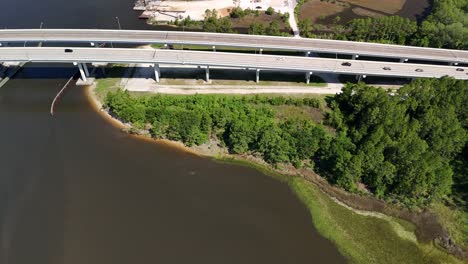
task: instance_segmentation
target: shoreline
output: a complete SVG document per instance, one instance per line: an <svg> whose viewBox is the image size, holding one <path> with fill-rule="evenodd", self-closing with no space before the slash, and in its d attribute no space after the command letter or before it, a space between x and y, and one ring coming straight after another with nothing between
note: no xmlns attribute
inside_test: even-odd
<svg viewBox="0 0 468 264"><path fill-rule="evenodd" d="M247 166L258 170L270 176L289 183L296 177L301 178L314 186L327 197L334 201L334 203L347 209L356 214L385 220L392 225L395 232L399 235L404 227L394 219L405 221L415 226L416 230L409 236L415 237L410 240L418 245L430 243L451 255L464 260L463 256L442 247L437 241L450 239L447 233L437 220L434 214L425 210L424 211L416 212L387 203L374 197L350 193L342 189L332 185L324 178L320 176L311 170L305 169L296 169L292 165L286 166L282 169L275 168L262 159L249 155L235 155L229 154L225 151L219 151L224 149L210 150L214 142L200 146L190 147L184 145L183 143L166 139L156 139L146 134L138 134L131 131L132 126L123 122L111 115L108 111L104 109L101 101L97 96L95 92L95 85L86 87L86 95L96 111L117 128L129 135L139 139L165 146L200 157L208 158L216 162L224 162L238 164L242 166Z"/></svg>

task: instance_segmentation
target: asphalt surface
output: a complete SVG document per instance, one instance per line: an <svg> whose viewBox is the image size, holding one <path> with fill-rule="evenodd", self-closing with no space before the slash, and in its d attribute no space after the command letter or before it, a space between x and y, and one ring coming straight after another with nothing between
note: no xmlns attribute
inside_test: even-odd
<svg viewBox="0 0 468 264"><path fill-rule="evenodd" d="M271 70L277 70L320 73L321 72L343 74L403 77L431 77L438 78L446 75L459 79L468 79L468 68L420 64L381 62L358 60L348 60L305 57L227 53L221 52L189 51L158 49L130 49L110 48L67 48L35 47L5 47L0 49L0 62L20 61L25 62L54 62L61 63L65 62L94 63L104 62L109 63L150 63L203 66L216 66ZM73 52L64 52L69 49Z"/></svg>
<svg viewBox="0 0 468 264"><path fill-rule="evenodd" d="M26 29L10 30L0 30L0 42L22 42L26 41L35 42L84 42L107 43L111 42L118 43L135 43L142 44L154 43L177 44L207 45L237 47L243 47L282 50L306 51L339 54L381 57L389 58L462 63L468 63L468 51L458 50L427 48L372 43L317 39L250 35L194 32L159 31L125 30L71 29Z"/></svg>

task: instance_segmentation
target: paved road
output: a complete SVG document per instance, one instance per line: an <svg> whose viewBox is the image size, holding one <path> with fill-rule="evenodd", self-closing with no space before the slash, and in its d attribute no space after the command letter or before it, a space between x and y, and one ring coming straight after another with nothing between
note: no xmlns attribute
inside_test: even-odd
<svg viewBox="0 0 468 264"><path fill-rule="evenodd" d="M459 79L468 79L468 68L463 68L464 71L456 71L457 67L400 63L378 62L355 60L347 60L287 56L246 54L215 52L168 50L94 48L71 48L74 52L66 53L65 48L23 47L16 48L9 47L0 49L0 62L16 61L37 62L69 62L90 63L94 62L123 63L151 63L231 67L272 70L279 70L305 72L328 72L342 74L387 76L400 77L441 77L447 75ZM343 66L343 62L350 62L351 66ZM390 67L390 70L384 70L383 67ZM420 73L415 69L421 69Z"/></svg>
<svg viewBox="0 0 468 264"><path fill-rule="evenodd" d="M258 36L250 35L195 32L153 31L111 30L65 29L24 29L22 30L0 30L0 42L47 41L70 42L93 42L100 43L104 42L127 43L157 43L180 44L193 44L238 47L243 47L286 50L318 52L380 57L395 58L462 63L468 63L468 51L414 47L394 45L344 41L287 37Z"/></svg>

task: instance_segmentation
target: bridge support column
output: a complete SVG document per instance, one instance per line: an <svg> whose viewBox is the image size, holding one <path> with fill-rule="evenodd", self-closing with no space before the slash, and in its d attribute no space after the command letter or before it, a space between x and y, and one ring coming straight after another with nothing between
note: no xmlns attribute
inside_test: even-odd
<svg viewBox="0 0 468 264"><path fill-rule="evenodd" d="M260 77L260 69L256 69L256 83L259 83Z"/></svg>
<svg viewBox="0 0 468 264"><path fill-rule="evenodd" d="M313 72L308 72L305 74L306 80L306 84L309 84L310 82L311 74L312 76Z"/></svg>
<svg viewBox="0 0 468 264"><path fill-rule="evenodd" d="M305 57L310 57L311 53L312 52L309 51L305 52Z"/></svg>
<svg viewBox="0 0 468 264"><path fill-rule="evenodd" d="M74 62L73 64L78 67L82 81L86 82L87 81L87 77L88 77L86 73L82 64L80 63Z"/></svg>
<svg viewBox="0 0 468 264"><path fill-rule="evenodd" d="M153 64L152 67L154 68L155 80L158 84L160 81L160 69L159 64Z"/></svg>
<svg viewBox="0 0 468 264"><path fill-rule="evenodd" d="M451 62L450 61L449 66L456 66L459 64L456 62Z"/></svg>
<svg viewBox="0 0 468 264"><path fill-rule="evenodd" d="M356 79L359 83L362 79L364 79L368 76L364 75L356 75Z"/></svg>
<svg viewBox="0 0 468 264"><path fill-rule="evenodd" d="M210 81L210 77L209 66L207 65L205 69L205 72L206 82L209 82Z"/></svg>
<svg viewBox="0 0 468 264"><path fill-rule="evenodd" d="M82 63L82 66L85 73L88 78L90 75L88 68L86 63Z"/></svg>
<svg viewBox="0 0 468 264"><path fill-rule="evenodd" d="M215 53L216 51L216 46L213 45L212 48Z"/></svg>
<svg viewBox="0 0 468 264"><path fill-rule="evenodd" d="M353 55L352 56L352 60L356 60L359 56L360 55L355 54Z"/></svg>
<svg viewBox="0 0 468 264"><path fill-rule="evenodd" d="M408 61L408 59L404 58L400 58L400 61L398 62L403 63Z"/></svg>
<svg viewBox="0 0 468 264"><path fill-rule="evenodd" d="M259 49L259 54L263 54L263 49Z"/></svg>

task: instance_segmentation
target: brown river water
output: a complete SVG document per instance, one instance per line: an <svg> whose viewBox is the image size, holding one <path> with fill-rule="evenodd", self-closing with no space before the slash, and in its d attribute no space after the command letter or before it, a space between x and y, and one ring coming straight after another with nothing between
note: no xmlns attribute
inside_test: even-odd
<svg viewBox="0 0 468 264"><path fill-rule="evenodd" d="M0 90L0 264L95 264L200 263L345 263L344 259L331 242L320 236L314 228L307 209L285 184L250 168L220 163L193 155L171 146L148 142L123 133L96 110L86 95L85 88L70 86L57 107L55 117L50 117L49 108L55 95L77 69L69 65L46 65L32 64L22 69L17 76ZM131 10L132 1L123 0L41 1L12 1L0 0L0 27L17 28L38 27L41 21L49 28L116 28L115 16L119 16L123 28L140 29L147 28Z"/></svg>

